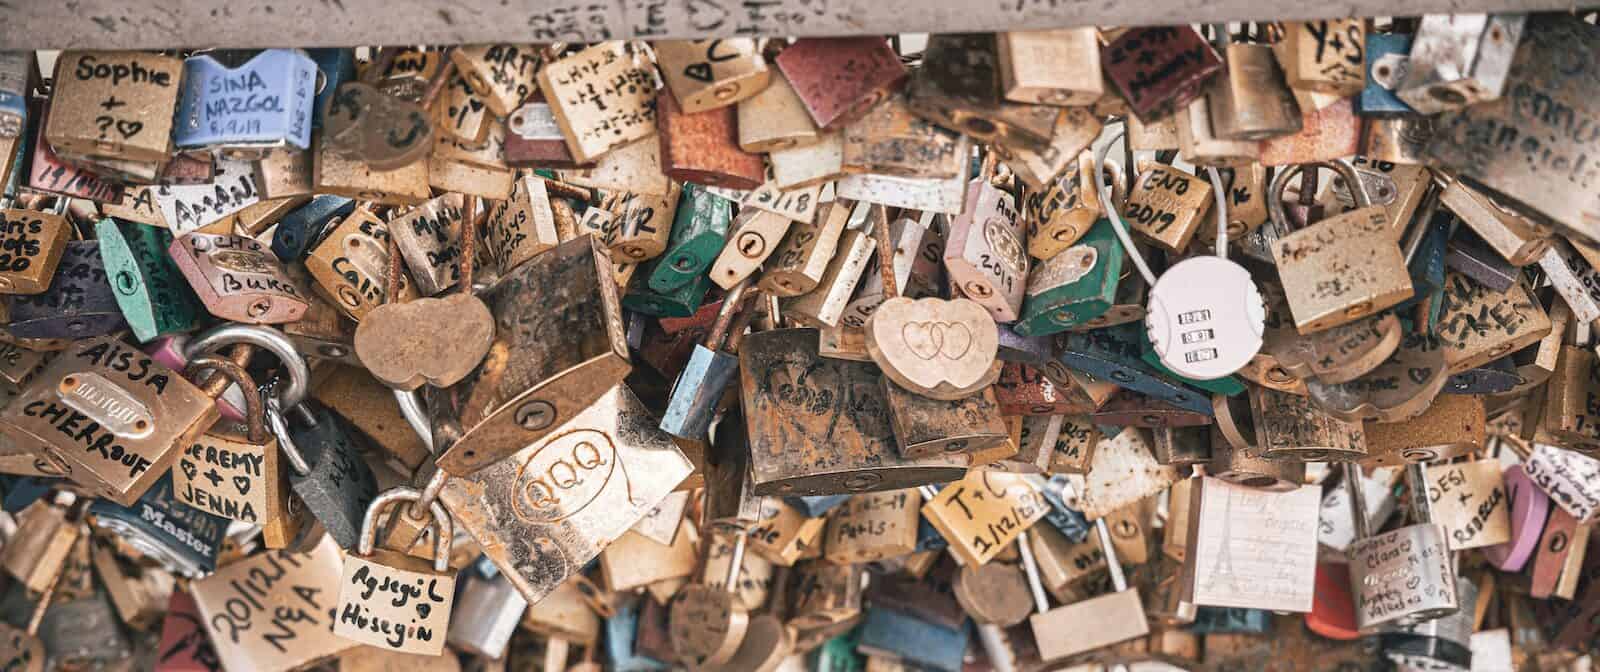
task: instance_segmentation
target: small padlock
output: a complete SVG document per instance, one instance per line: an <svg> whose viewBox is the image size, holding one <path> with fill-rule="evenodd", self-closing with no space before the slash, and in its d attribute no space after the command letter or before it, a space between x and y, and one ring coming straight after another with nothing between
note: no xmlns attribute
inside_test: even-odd
<svg viewBox="0 0 1600 672"><path fill-rule="evenodd" d="M410 488L394 488L373 499L364 517L358 549L345 558L333 629L334 634L371 646L420 655L439 655L443 650L454 599L456 578L448 563L452 524L448 515L436 500L430 508L435 542L435 554L431 564L405 554L375 548L376 517L385 507L400 502L418 502L423 493Z"/></svg>
<svg viewBox="0 0 1600 672"><path fill-rule="evenodd" d="M199 296L209 312L222 319L249 324L275 324L296 321L306 311L305 291L287 276L279 260L260 242L245 237L194 232L176 238L169 248L169 253L180 271Z"/></svg>
<svg viewBox="0 0 1600 672"><path fill-rule="evenodd" d="M1350 569L1351 590L1355 598L1357 628L1366 633L1384 624L1398 621L1402 624L1421 623L1453 613L1459 605L1453 567L1448 546L1440 527L1427 520L1374 536L1369 533L1363 494L1354 485L1360 480L1359 467L1345 462L1342 467L1356 529L1355 540L1346 551Z"/></svg>
<svg viewBox="0 0 1600 672"><path fill-rule="evenodd" d="M841 237L839 247L815 289L809 293L783 301L781 305L785 316L797 323L822 328L865 326L865 320L887 294L881 291L881 279L876 297L868 296L856 299L859 303L852 302L852 296L864 280L869 265L875 258L876 244L869 230L847 229ZM864 213L868 204L857 203L858 208ZM869 314L863 315L862 310L867 310Z"/></svg>
<svg viewBox="0 0 1600 672"><path fill-rule="evenodd" d="M1498 99L1511 77L1512 65L1527 17L1523 14L1429 14L1423 16L1417 26L1403 80L1395 90L1396 95L1419 113L1428 115L1457 110L1474 104Z"/></svg>
<svg viewBox="0 0 1600 672"><path fill-rule="evenodd" d="M568 148L561 128L551 107L542 91L535 90L520 107L511 113L506 122L507 131L503 155L508 165L515 167L543 167L572 169L591 167L595 165L592 160L578 161Z"/></svg>
<svg viewBox="0 0 1600 672"><path fill-rule="evenodd" d="M915 217L900 215L889 227L889 236L894 249L892 267L896 288L900 296L915 299L937 294L941 274L940 255L944 247L944 236L939 227L939 217L931 213L922 213ZM838 323L847 327L864 327L874 311L887 298L879 256L872 255L844 311ZM853 210L839 207L850 212L848 221L857 231L877 226L868 222L870 204L857 202ZM874 227L870 233L877 234Z"/></svg>
<svg viewBox="0 0 1600 672"><path fill-rule="evenodd" d="M691 114L715 108L730 106L759 94L767 87L772 75L755 39L746 38L694 40L660 40L652 44L658 65L669 89L684 112Z"/></svg>
<svg viewBox="0 0 1600 672"><path fill-rule="evenodd" d="M1215 422L1211 436L1211 460L1207 465L1207 473L1236 484L1259 489L1280 491L1296 488L1304 482L1306 471L1305 462L1267 459L1256 442L1260 429L1254 426L1243 400L1230 401L1229 397L1218 395L1214 398L1216 406Z"/></svg>
<svg viewBox="0 0 1600 672"><path fill-rule="evenodd" d="M1101 62L1107 77L1126 101L1133 114L1142 120L1151 121L1168 116L1201 95L1207 82L1224 67L1217 53L1191 26L1137 28L1124 31L1101 47Z"/></svg>
<svg viewBox="0 0 1600 672"><path fill-rule="evenodd" d="M463 46L447 54L472 90L494 116L504 117L512 113L537 88L536 77L541 54L534 45L501 43Z"/></svg>
<svg viewBox="0 0 1600 672"><path fill-rule="evenodd" d="M287 263L301 260L318 243L328 230L354 211L357 203L351 199L339 196L317 195L311 201L280 217L272 236L271 250L280 260Z"/></svg>
<svg viewBox="0 0 1600 672"><path fill-rule="evenodd" d="M1167 165L1156 164L1141 173L1129 192L1128 200L1123 210L1132 230L1163 249L1176 253L1185 249L1198 231L1214 199L1211 185L1197 176Z"/></svg>
<svg viewBox="0 0 1600 672"><path fill-rule="evenodd" d="M57 60L52 97L54 113L40 125L51 146L59 151L88 156L140 162L164 162L172 151L173 122L180 95L184 69L182 59L172 56L126 51L68 51Z"/></svg>
<svg viewBox="0 0 1600 672"><path fill-rule="evenodd" d="M40 294L48 290L55 276L72 233L71 223L62 215L69 199L61 198L51 212L13 208L9 197L0 202L0 248L5 251L0 253L0 294Z"/></svg>
<svg viewBox="0 0 1600 672"><path fill-rule="evenodd" d="M636 46L620 42L605 42L543 65L538 72L539 89L543 91L574 159L580 162L589 162L613 149L648 136L656 130L656 79L647 64L640 61ZM613 86L611 81L619 79L626 85ZM604 88L605 95L596 95L597 87Z"/></svg>
<svg viewBox="0 0 1600 672"><path fill-rule="evenodd" d="M310 149L313 111L318 66L305 51L297 49L268 49L254 52L247 50L219 50L191 56L184 60L184 85L177 106L173 136L175 148L185 151L209 151L227 158L258 158L273 151Z"/></svg>
<svg viewBox="0 0 1600 672"><path fill-rule="evenodd" d="M1251 412L1263 456L1272 459L1294 459L1306 461L1334 461L1359 460L1368 454L1367 441L1361 424L1343 421L1324 412L1306 397L1255 386L1249 393Z"/></svg>
<svg viewBox="0 0 1600 672"><path fill-rule="evenodd" d="M194 378L201 370L230 379L244 391L246 431L231 423L210 428L204 435L182 448L175 468L172 487L178 500L189 506L226 519L263 525L279 520L285 515L287 492L284 486L277 442L266 428L266 409L254 382L239 364L213 356L199 356L190 360L185 370L186 377Z"/></svg>
<svg viewBox="0 0 1600 672"><path fill-rule="evenodd" d="M96 233L107 275L122 313L136 339L147 342L159 336L194 330L202 309L195 295L166 252L172 241L171 234L162 229L109 217L96 223Z"/></svg>
<svg viewBox="0 0 1600 672"><path fill-rule="evenodd" d="M882 660L903 661L924 669L946 672L959 672L962 668L963 652L967 649L969 630L963 627L952 628L930 622L901 611L876 607L868 607L856 636L855 650L870 655L865 669L874 670L878 667L872 661ZM900 663L889 663L892 667Z"/></svg>
<svg viewBox="0 0 1600 672"><path fill-rule="evenodd" d="M1024 476L987 469L973 469L963 478L946 486L922 506L922 513L944 537L951 542L950 551L966 565L979 565L991 561L1015 540L1026 528L1045 516L1050 507L1032 481Z"/></svg>
<svg viewBox="0 0 1600 672"><path fill-rule="evenodd" d="M963 295L987 308L996 321L1009 322L1018 318L1025 289L1028 264L1013 196L992 184L985 170L968 185L967 210L952 220L943 257L952 283L960 287ZM984 163L992 166L992 157Z"/></svg>
<svg viewBox="0 0 1600 672"><path fill-rule="evenodd" d="M1096 31L1088 27L1051 30L999 32L997 46L1002 92L1005 98L1016 102L1063 106L1088 105L1104 96L1103 78L1099 73L1100 50Z"/></svg>
<svg viewBox="0 0 1600 672"><path fill-rule="evenodd" d="M744 533L738 533L730 557L726 580L720 588L697 583L688 587L674 597L669 618L671 638L679 660L694 669L717 666L729 661L737 650L746 633L751 617L742 605L735 604L733 597L743 563L746 542Z"/></svg>
<svg viewBox="0 0 1600 672"><path fill-rule="evenodd" d="M1216 31L1223 44L1221 49L1227 70L1214 80L1206 96L1211 126L1217 137L1229 140L1258 141L1272 136L1296 133L1301 129L1302 120L1298 106L1288 87L1309 88L1307 78L1291 79L1284 85L1284 72L1273 52L1280 49L1293 50L1288 38L1273 45L1234 41L1224 25ZM1291 23L1287 29L1289 37L1310 31L1312 26L1329 22L1312 22L1308 24ZM1328 79L1339 79L1330 73ZM1299 65L1292 55L1289 60Z"/></svg>
<svg viewBox="0 0 1600 672"><path fill-rule="evenodd" d="M1341 19L1283 22L1281 37L1272 47L1283 67L1288 85L1296 89L1348 97L1361 93L1365 85L1364 69L1367 32L1364 18L1345 18Z"/></svg>
<svg viewBox="0 0 1600 672"><path fill-rule="evenodd" d="M838 244L850 218L852 209L848 203L834 201L821 206L816 214L820 224L799 221L793 224L764 269L757 284L762 291L780 297L791 297L805 294L816 288L838 248Z"/></svg>
<svg viewBox="0 0 1600 672"><path fill-rule="evenodd" d="M1353 98L1335 98L1329 103L1326 94L1301 93L1297 101L1301 110L1302 119L1301 130L1297 133L1272 137L1261 141L1259 162L1267 166L1284 166L1335 160L1357 154L1362 137L1360 116L1356 114Z"/></svg>
<svg viewBox="0 0 1600 672"><path fill-rule="evenodd" d="M33 132L33 143L17 142L16 150L25 157L28 168L26 184L32 189L43 192L107 203L117 203L123 200L125 192L123 184L106 178L85 168L80 168L66 163L56 153L46 138L49 104L42 103L40 113L43 120ZM11 171L11 163L6 161L6 169Z"/></svg>
<svg viewBox="0 0 1600 672"><path fill-rule="evenodd" d="M916 548L919 513L922 506L922 495L916 488L854 495L846 504L831 511L822 539L824 560L838 564L867 563L907 554Z"/></svg>
<svg viewBox="0 0 1600 672"><path fill-rule="evenodd" d="M831 130L853 121L890 95L906 77L907 71L885 40L879 36L853 38L809 38L796 41L781 51L774 61L779 70L790 84L819 129Z"/></svg>
<svg viewBox="0 0 1600 672"><path fill-rule="evenodd" d="M661 172L674 179L710 186L737 189L754 189L763 182L763 162L760 155L746 152L737 145L736 111L730 107L721 107L690 113L678 107L678 100L671 93L663 92L656 95L656 128L658 132Z"/></svg>

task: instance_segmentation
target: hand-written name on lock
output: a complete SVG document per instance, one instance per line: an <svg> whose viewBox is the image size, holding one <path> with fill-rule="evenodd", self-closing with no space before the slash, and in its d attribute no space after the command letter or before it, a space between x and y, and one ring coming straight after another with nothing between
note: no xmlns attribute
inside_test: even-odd
<svg viewBox="0 0 1600 672"><path fill-rule="evenodd" d="M1315 42L1314 59L1316 63L1317 72L1333 82L1360 81L1364 79L1363 64L1365 59L1363 31L1360 21L1335 21L1320 20L1304 22L1302 28ZM1339 23L1345 24L1341 32Z"/></svg>
<svg viewBox="0 0 1600 672"><path fill-rule="evenodd" d="M1491 516L1505 501L1505 494L1502 488L1494 488L1478 505L1471 518L1463 526L1450 530L1451 536L1457 547L1464 547L1476 538L1486 527ZM1462 497L1470 497L1469 493Z"/></svg>
<svg viewBox="0 0 1600 672"><path fill-rule="evenodd" d="M208 439L191 444L183 453L178 464L179 473L174 482L179 485L178 498L185 503L233 520L258 523L265 512L258 509L257 503L265 504L264 470L266 458L265 454L220 448ZM268 445L265 449L276 450L275 446Z"/></svg>
<svg viewBox="0 0 1600 672"><path fill-rule="evenodd" d="M32 266L34 258L40 255L43 251L41 236L43 231L43 219L28 216L25 211L0 211L0 273L25 271Z"/></svg>
<svg viewBox="0 0 1600 672"><path fill-rule="evenodd" d="M356 570L350 579L350 584L360 588L359 599L344 604L338 617L341 624L381 633L387 636L386 643L395 648L401 648L408 639L421 642L432 641L436 635L434 629L417 623L427 623L438 607L446 603L454 596L440 593L439 578L418 579L412 583L389 575L373 576L374 567L380 572L385 568L368 562ZM390 622L363 605L371 601L375 593L386 606L401 609L413 601L416 615L411 624ZM447 586L443 591L448 592L453 586Z"/></svg>
<svg viewBox="0 0 1600 672"><path fill-rule="evenodd" d="M19 306L39 307L65 311L83 309L86 301L86 285L99 285L107 282L104 267L97 263L82 261L75 263L63 260L57 270L52 291L29 295L15 295L11 297L13 308Z"/></svg>
<svg viewBox="0 0 1600 672"><path fill-rule="evenodd" d="M213 634L227 636L232 644L239 644L241 632L259 633L260 640L282 653L288 653L290 643L298 637L303 629L328 628L334 615L332 606L324 607L319 603L321 588L298 584L290 584L287 591L272 589L289 571L302 569L301 556L281 551L271 551L258 557L257 564L247 575L228 581L228 587L232 595L222 602L221 609L212 615L208 625ZM268 611L271 604L270 620L259 630L254 619L259 611L264 617ZM330 621L327 625L319 620L318 613L326 613ZM303 602L305 606L296 605L291 595Z"/></svg>
<svg viewBox="0 0 1600 672"><path fill-rule="evenodd" d="M225 175L219 166L218 181L201 185L157 185L156 197L171 228L177 234L188 232L228 214L260 201L260 192L248 164L244 164L243 168L230 169L229 173L238 170L237 174ZM243 162L230 162L238 165Z"/></svg>
<svg viewBox="0 0 1600 672"><path fill-rule="evenodd" d="M603 493L618 465L617 449L609 436L596 430L576 429L549 439L529 457L519 470L514 489L513 507L517 516L523 520L546 523L558 522L579 513ZM627 475L624 469L623 477L626 482Z"/></svg>
<svg viewBox="0 0 1600 672"><path fill-rule="evenodd" d="M1593 129L1600 127L1600 120L1570 106L1560 91L1552 91L1545 82L1535 78L1516 80L1508 83L1501 100L1509 101L1510 114L1461 115L1437 130L1434 141L1459 147L1472 156L1504 156L1507 164L1526 161L1532 172L1557 176L1579 185L1583 189L1593 189L1599 175L1593 169L1594 163L1582 154L1594 142Z"/></svg>
<svg viewBox="0 0 1600 672"><path fill-rule="evenodd" d="M1288 237L1279 241L1277 251L1280 263L1298 261L1320 254L1338 245L1343 241L1363 239L1385 233L1389 227L1386 214L1380 207L1365 212L1363 216L1351 216L1346 226L1322 226L1307 230L1308 234Z"/></svg>
<svg viewBox="0 0 1600 672"><path fill-rule="evenodd" d="M1514 288L1511 292L1497 293L1460 275L1452 274L1446 285L1440 313L1448 316L1435 332L1446 346L1464 350L1474 339L1488 337L1492 331L1498 331L1508 336L1515 336L1531 321L1534 307L1527 299L1527 294Z"/></svg>

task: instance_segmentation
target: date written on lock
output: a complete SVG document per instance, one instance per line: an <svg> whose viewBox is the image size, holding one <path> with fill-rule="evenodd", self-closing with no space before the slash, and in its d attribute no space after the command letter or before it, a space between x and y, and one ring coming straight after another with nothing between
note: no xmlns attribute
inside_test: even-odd
<svg viewBox="0 0 1600 672"><path fill-rule="evenodd" d="M950 550L969 566L987 563L1013 542L1019 535L1049 512L1049 504L1041 492L1023 475L983 469L973 469L961 480L947 486L923 506L922 513L950 544Z"/></svg>

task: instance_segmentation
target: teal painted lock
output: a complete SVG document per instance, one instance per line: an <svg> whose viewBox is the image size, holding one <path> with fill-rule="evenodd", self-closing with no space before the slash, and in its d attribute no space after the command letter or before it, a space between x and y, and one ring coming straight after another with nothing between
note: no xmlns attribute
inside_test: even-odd
<svg viewBox="0 0 1600 672"><path fill-rule="evenodd" d="M672 227L667 250L647 273L640 273L648 279L647 286L653 292L664 295L701 283L706 277L706 272L724 248L733 217L731 202L721 197L713 195L697 184L685 182Z"/></svg>
<svg viewBox="0 0 1600 672"><path fill-rule="evenodd" d="M675 289L664 291L657 290L651 280L661 268L672 265L669 257L659 257L652 260L635 275L621 301L622 307L633 312L660 317L690 317L699 309L711 287L712 279L702 271L690 277L688 282ZM712 253L710 259L714 259L716 253Z"/></svg>
<svg viewBox="0 0 1600 672"><path fill-rule="evenodd" d="M1026 336L1054 334L1078 326L1104 314L1115 304L1119 278L1122 273L1124 251L1108 219L1100 219L1079 242L1036 266L1030 274L1021 319L1012 327L1020 334Z"/></svg>
<svg viewBox="0 0 1600 672"><path fill-rule="evenodd" d="M166 252L173 239L168 230L109 217L98 222L95 227L107 276L117 303L134 336L142 343L163 335L195 330L202 311L197 297Z"/></svg>

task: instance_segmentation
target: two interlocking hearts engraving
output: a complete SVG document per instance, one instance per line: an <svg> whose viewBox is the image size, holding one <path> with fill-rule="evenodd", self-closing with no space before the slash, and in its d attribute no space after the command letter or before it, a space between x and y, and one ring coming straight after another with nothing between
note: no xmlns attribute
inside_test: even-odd
<svg viewBox="0 0 1600 672"><path fill-rule="evenodd" d="M908 390L936 399L951 401L962 399L988 386L998 378L1001 366L998 360L998 328L987 310L969 299L946 300L934 298L914 299L895 297L884 302L874 310L865 327L867 352L889 380Z"/></svg>
<svg viewBox="0 0 1600 672"><path fill-rule="evenodd" d="M972 331L964 324L944 321L918 321L905 323L901 329L901 336L908 349L915 355L924 360L932 360L936 357L951 360L959 360L971 350L973 343Z"/></svg>

